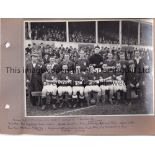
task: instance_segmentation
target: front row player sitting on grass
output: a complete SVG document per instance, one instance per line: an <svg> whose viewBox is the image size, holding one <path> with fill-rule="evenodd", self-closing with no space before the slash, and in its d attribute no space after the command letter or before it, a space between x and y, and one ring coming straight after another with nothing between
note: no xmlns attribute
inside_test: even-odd
<svg viewBox="0 0 155 155"><path fill-rule="evenodd" d="M44 74L43 72L42 79L43 84L42 95L42 110L45 110L47 103L47 97L50 97L50 103L52 104L52 108L55 109L56 109L56 104L55 106L56 102L57 88L57 76L52 69L52 65L51 64L47 64L47 70Z"/></svg>
<svg viewBox="0 0 155 155"><path fill-rule="evenodd" d="M84 90L86 101L87 99L87 105L89 106L91 101L93 100L93 102L95 98L96 102L96 103L98 106L101 95L101 88L99 86L99 79L98 75L95 71L94 67L93 66L89 66L89 71L90 72L86 73L86 79L87 77L86 82L86 86Z"/></svg>

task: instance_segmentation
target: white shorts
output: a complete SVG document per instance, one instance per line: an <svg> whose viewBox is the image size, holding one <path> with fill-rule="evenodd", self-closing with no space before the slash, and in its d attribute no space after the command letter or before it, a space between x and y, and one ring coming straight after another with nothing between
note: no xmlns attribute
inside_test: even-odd
<svg viewBox="0 0 155 155"><path fill-rule="evenodd" d="M61 95L64 93L69 93L67 94L72 95L72 87L70 86L59 86L58 89L58 94Z"/></svg>
<svg viewBox="0 0 155 155"><path fill-rule="evenodd" d="M86 86L84 90L84 93L87 94L90 92L94 91L95 92L99 94L101 93L101 88L97 85L94 85L90 86Z"/></svg>
<svg viewBox="0 0 155 155"><path fill-rule="evenodd" d="M113 84L109 85L101 85L100 88L101 88L102 92L108 90L113 90Z"/></svg>
<svg viewBox="0 0 155 155"><path fill-rule="evenodd" d="M113 82L113 90L116 91L120 90L124 92L126 92L126 86L123 80L116 80L114 81Z"/></svg>
<svg viewBox="0 0 155 155"><path fill-rule="evenodd" d="M73 95L76 95L78 91L80 94L81 95L83 95L84 91L84 87L82 86L73 86L72 91L73 89Z"/></svg>
<svg viewBox="0 0 155 155"><path fill-rule="evenodd" d="M46 96L48 92L49 93L53 93L51 94L56 95L57 91L57 86L55 85L51 85L53 84L49 85L43 86L42 92L42 96Z"/></svg>

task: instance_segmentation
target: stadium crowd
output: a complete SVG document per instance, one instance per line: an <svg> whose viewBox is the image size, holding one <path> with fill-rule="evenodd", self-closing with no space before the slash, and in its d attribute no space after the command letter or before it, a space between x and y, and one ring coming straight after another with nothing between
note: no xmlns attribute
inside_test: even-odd
<svg viewBox="0 0 155 155"><path fill-rule="evenodd" d="M136 38L132 37L128 37L124 35L123 37L122 35L122 44L131 45L137 45L138 43L138 39L135 37Z"/></svg>
<svg viewBox="0 0 155 155"><path fill-rule="evenodd" d="M108 44L119 44L119 37L118 33L115 33L103 31L100 33L99 34L99 43Z"/></svg>
<svg viewBox="0 0 155 155"><path fill-rule="evenodd" d="M26 23L25 34L26 39L33 40L54 41L59 41L63 42L67 41L66 23L64 22L57 22L55 23L31 23L30 30L28 27L28 23ZM95 22L72 22L70 23L69 24L69 42L88 43L96 43L95 34ZM109 21L103 22L99 21L98 32L98 43L109 44L119 44L119 23L116 21ZM137 45L138 43L138 23L134 22L123 22L122 27L122 44L131 45ZM143 45L152 45L152 26L148 24L141 24L140 35L140 44Z"/></svg>
<svg viewBox="0 0 155 155"><path fill-rule="evenodd" d="M26 62L26 75L28 92L32 105L36 106L37 97L33 96L33 92L41 92L42 101L41 105L42 110L45 110L49 104L51 105L54 110L58 108L66 107L73 108L85 106L89 106L92 104L103 105L106 103L115 104L119 103L118 100L127 100L128 105L132 103L131 92L134 90L136 94L143 103L145 100L146 94L145 85L151 78L150 74L145 73L150 73L151 65L151 51L144 49L138 49L131 47L115 48L101 47L97 46L93 47L85 46L78 49L71 46L65 48L62 44L60 47L56 47L42 43L38 45L34 43L32 45L30 44L25 48Z"/></svg>
<svg viewBox="0 0 155 155"><path fill-rule="evenodd" d="M26 39L37 40L52 41L60 41L65 42L66 40L66 33L65 29L58 27L60 26L55 26L49 27L45 25L40 25L42 26L36 26L32 27L30 31L29 32L27 28L26 31L26 35L25 33Z"/></svg>
<svg viewBox="0 0 155 155"><path fill-rule="evenodd" d="M79 32L75 31L71 33L69 37L69 41L72 42L88 43L95 43L95 35L89 34L90 33L81 32L77 31Z"/></svg>
<svg viewBox="0 0 155 155"><path fill-rule="evenodd" d="M66 40L66 32L67 31L56 28L47 28L43 26L43 28L37 27L32 28L30 32L26 31L26 39L36 40L51 41L58 41L65 42ZM85 43L94 43L96 42L95 35L88 33L87 33L80 31L73 31L73 32L69 34L69 40L70 42ZM119 44L119 37L117 33L108 32L104 31L102 31L99 35L98 41L99 43L110 44ZM137 45L138 43L138 39L133 37L128 37L127 35L123 35L122 38L122 44ZM145 45L151 45L151 39L147 40L146 40L145 37L141 38L141 43Z"/></svg>

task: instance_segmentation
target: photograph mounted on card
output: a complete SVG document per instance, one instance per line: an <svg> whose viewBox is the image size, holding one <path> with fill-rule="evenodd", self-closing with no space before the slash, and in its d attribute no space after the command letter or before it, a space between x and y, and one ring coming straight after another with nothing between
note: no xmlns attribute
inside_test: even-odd
<svg viewBox="0 0 155 155"><path fill-rule="evenodd" d="M154 97L154 19L121 19L106 19L88 19L0 19L1 30L0 67L1 67L0 74L1 98L2 102L0 105L0 133L16 134L48 134L57 135L55 134L70 135L74 134L83 135L125 135L155 134Z"/></svg>

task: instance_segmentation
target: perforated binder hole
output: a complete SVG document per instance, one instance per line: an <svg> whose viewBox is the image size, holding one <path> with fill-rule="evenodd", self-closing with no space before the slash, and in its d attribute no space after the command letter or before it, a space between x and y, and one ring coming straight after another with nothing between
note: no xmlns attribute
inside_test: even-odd
<svg viewBox="0 0 155 155"><path fill-rule="evenodd" d="M5 107L6 111L8 109L10 109L10 105L8 104L6 104Z"/></svg>
<svg viewBox="0 0 155 155"><path fill-rule="evenodd" d="M9 48L11 46L10 42L6 42L5 45L6 48Z"/></svg>

